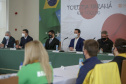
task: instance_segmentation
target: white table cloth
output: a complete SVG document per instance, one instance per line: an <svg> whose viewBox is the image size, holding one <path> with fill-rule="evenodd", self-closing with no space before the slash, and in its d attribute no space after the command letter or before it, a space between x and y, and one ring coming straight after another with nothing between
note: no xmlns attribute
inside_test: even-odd
<svg viewBox="0 0 126 84"><path fill-rule="evenodd" d="M59 68L54 68L53 72L54 70L54 79L53 84L75 84L76 83L76 79L78 74L79 69L79 65L73 65L75 66L70 66Z"/></svg>

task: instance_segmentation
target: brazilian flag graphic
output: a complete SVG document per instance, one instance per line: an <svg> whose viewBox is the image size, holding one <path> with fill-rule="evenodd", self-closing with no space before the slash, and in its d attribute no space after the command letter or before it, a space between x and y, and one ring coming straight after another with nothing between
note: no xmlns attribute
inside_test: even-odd
<svg viewBox="0 0 126 84"><path fill-rule="evenodd" d="M59 0L46 0L45 2L44 9L52 8L56 8L59 2Z"/></svg>
<svg viewBox="0 0 126 84"><path fill-rule="evenodd" d="M49 36L47 35L49 34L47 34L49 30L54 30L56 34L56 37L60 39L59 37L60 35L60 14L61 4L61 0L39 0L39 40L43 43L45 43L46 39L43 39Z"/></svg>

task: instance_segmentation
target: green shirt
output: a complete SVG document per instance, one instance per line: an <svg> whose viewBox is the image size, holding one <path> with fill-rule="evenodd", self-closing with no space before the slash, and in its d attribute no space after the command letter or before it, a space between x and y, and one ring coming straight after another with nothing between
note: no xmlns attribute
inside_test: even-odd
<svg viewBox="0 0 126 84"><path fill-rule="evenodd" d="M19 84L47 84L47 82L48 84L47 79L44 72L43 71L42 69L41 71L40 63L38 62L35 63L26 65L27 66L22 66L21 70L19 71L17 75L18 75L19 79Z"/></svg>

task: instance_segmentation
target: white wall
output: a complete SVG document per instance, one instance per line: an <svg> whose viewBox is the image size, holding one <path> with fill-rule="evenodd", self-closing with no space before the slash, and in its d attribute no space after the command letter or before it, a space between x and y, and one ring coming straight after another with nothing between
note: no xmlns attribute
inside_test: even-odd
<svg viewBox="0 0 126 84"><path fill-rule="evenodd" d="M34 40L38 40L39 38L39 0L10 0L9 3L9 29L12 35L16 40L20 40L22 31L24 29L28 29L29 31L29 35L33 37ZM15 12L18 12L17 16L16 14L15 16ZM15 31L15 28L17 28L17 31Z"/></svg>
<svg viewBox="0 0 126 84"><path fill-rule="evenodd" d="M8 28L7 23L8 25L7 21L8 23L7 18L6 16L9 16L5 14L7 14L6 8L8 11L8 1L4 0L0 0L0 44L2 42L4 35L5 37L5 32L6 32Z"/></svg>
<svg viewBox="0 0 126 84"><path fill-rule="evenodd" d="M39 38L39 0L24 0L24 9L25 7L24 12L24 26L26 29L27 27L30 32L31 37L32 36L34 40L38 40Z"/></svg>

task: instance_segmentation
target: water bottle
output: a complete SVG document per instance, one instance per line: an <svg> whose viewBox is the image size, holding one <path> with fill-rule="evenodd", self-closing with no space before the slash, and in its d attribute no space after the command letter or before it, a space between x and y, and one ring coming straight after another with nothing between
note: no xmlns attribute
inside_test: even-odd
<svg viewBox="0 0 126 84"><path fill-rule="evenodd" d="M23 66L23 62L21 62L19 68L20 71L22 66Z"/></svg>
<svg viewBox="0 0 126 84"><path fill-rule="evenodd" d="M50 66L53 68L52 64L53 63L49 62Z"/></svg>
<svg viewBox="0 0 126 84"><path fill-rule="evenodd" d="M102 49L100 49L99 53L103 53Z"/></svg>
<svg viewBox="0 0 126 84"><path fill-rule="evenodd" d="M45 43L43 45L45 48Z"/></svg>
<svg viewBox="0 0 126 84"><path fill-rule="evenodd" d="M5 45L5 48L7 48L7 45Z"/></svg>
<svg viewBox="0 0 126 84"><path fill-rule="evenodd" d="M79 68L80 68L84 65L82 64L83 62L83 58L79 58Z"/></svg>
<svg viewBox="0 0 126 84"><path fill-rule="evenodd" d="M14 42L14 48L16 48L16 44Z"/></svg>
<svg viewBox="0 0 126 84"><path fill-rule="evenodd" d="M56 51L58 51L58 45L56 45Z"/></svg>

